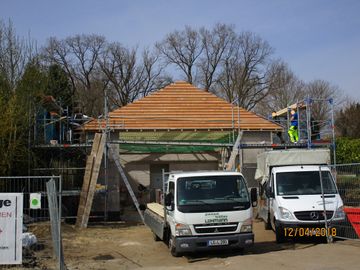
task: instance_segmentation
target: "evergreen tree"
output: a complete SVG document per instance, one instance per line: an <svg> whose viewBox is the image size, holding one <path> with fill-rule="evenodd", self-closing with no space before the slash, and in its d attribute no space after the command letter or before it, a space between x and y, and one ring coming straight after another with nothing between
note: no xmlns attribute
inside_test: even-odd
<svg viewBox="0 0 360 270"><path fill-rule="evenodd" d="M360 117L359 119L360 111L360 103L353 103L341 110L338 114L336 118L336 127L338 132L340 136L344 137L353 138L360 138Z"/></svg>
<svg viewBox="0 0 360 270"><path fill-rule="evenodd" d="M65 71L57 64L54 64L49 67L47 74L48 79L47 84L44 94L53 96L59 104L64 108L68 107L71 108L72 106L72 99L74 93L71 84L67 75Z"/></svg>
<svg viewBox="0 0 360 270"><path fill-rule="evenodd" d="M34 111L38 108L41 101L47 80L46 74L41 70L38 64L31 63L26 66L24 73L17 83L15 91L11 91L9 86L0 79L0 113L2 116L0 123L0 175L24 175L28 174L28 158L31 154L29 146L29 132L34 124Z"/></svg>

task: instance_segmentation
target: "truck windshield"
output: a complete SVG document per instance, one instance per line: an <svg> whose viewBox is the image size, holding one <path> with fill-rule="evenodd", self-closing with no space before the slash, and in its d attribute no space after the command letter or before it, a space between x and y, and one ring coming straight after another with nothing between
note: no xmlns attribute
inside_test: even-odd
<svg viewBox="0 0 360 270"><path fill-rule="evenodd" d="M248 209L250 206L250 201L246 185L243 177L236 175L231 176L212 176L186 177L178 179L177 194L177 202L178 210L185 213L194 212L219 211L232 211Z"/></svg>
<svg viewBox="0 0 360 270"><path fill-rule="evenodd" d="M277 195L308 195L321 194L320 176L318 171L306 171L304 172L282 172L276 174L276 183ZM328 171L323 171L322 175L324 194L336 194L337 192L336 187L332 179L331 173Z"/></svg>

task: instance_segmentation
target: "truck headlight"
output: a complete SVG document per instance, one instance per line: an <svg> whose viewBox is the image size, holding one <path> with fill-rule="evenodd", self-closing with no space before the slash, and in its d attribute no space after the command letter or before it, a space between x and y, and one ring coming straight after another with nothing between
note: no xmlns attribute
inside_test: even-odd
<svg viewBox="0 0 360 270"><path fill-rule="evenodd" d="M342 206L338 208L335 213L334 218L335 219L341 219L341 220L345 219L345 213L343 209L343 206Z"/></svg>
<svg viewBox="0 0 360 270"><path fill-rule="evenodd" d="M240 232L244 233L247 232L252 232L252 219L248 219L244 221L241 227Z"/></svg>
<svg viewBox="0 0 360 270"><path fill-rule="evenodd" d="M177 223L175 226L175 235L178 236L188 236L192 235L190 228L188 225Z"/></svg>
<svg viewBox="0 0 360 270"><path fill-rule="evenodd" d="M291 212L287 209L282 207L279 207L280 218L284 220L293 220L295 219Z"/></svg>

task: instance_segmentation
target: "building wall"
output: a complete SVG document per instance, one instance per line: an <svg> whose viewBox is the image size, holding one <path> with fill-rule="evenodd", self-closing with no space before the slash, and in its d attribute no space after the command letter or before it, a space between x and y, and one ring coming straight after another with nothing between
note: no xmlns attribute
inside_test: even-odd
<svg viewBox="0 0 360 270"><path fill-rule="evenodd" d="M161 166L167 171L183 171L206 170L218 170L219 166L219 154L215 152L212 153L175 154L161 154L157 153L147 154L120 154L120 161L125 171L131 180L134 190L138 190L139 183L140 184L145 187L148 191L142 199L144 203L158 200L156 193L156 189L161 189L162 185L162 177Z"/></svg>
<svg viewBox="0 0 360 270"><path fill-rule="evenodd" d="M164 165L170 171L187 171L210 170L222 170L221 154L215 151L210 153L173 154L149 153L120 153L120 161L129 180L134 192L138 197L140 203L145 203L156 200L156 195L150 190L150 179L156 179L162 176L158 172L151 174L151 165ZM125 204L131 204L132 202L127 190L111 157L108 157L107 182L108 191L105 205L105 195L100 193L96 194L93 207L93 211L104 211L105 207L110 212L119 212ZM249 187L254 187L258 184L254 179L256 164L256 157L258 153L264 151L264 149L243 149L241 152L242 171L248 182ZM244 131L241 143L251 143L255 144L272 142L271 132L252 132ZM103 163L101 170L98 183L105 185L105 170ZM148 191L144 193L139 191L139 184L147 188ZM118 146L114 145L114 150L119 154Z"/></svg>
<svg viewBox="0 0 360 270"><path fill-rule="evenodd" d="M92 211L96 212L96 214L101 216L107 212L119 212L123 203L128 200L128 193L123 185L123 181L121 178L117 168L110 154L109 149L107 149L107 156L106 163L104 158L103 158L98 177L97 184L97 191L94 196ZM118 145L113 145L112 147L117 154L118 152ZM104 187L108 191L105 193Z"/></svg>
<svg viewBox="0 0 360 270"><path fill-rule="evenodd" d="M151 154L120 154L120 160L125 170L136 182L141 184L145 186L149 185L150 177L150 164L170 164L170 171L175 170L182 170L187 171L195 169L199 170L218 169L219 154L215 152L213 153L204 153L182 154L161 154L157 153ZM207 165L211 162L211 166Z"/></svg>
<svg viewBox="0 0 360 270"><path fill-rule="evenodd" d="M219 170L219 163L217 159L216 161L200 162L195 162L197 163L191 162L182 162L170 163L170 171L198 171L203 170L207 171L212 170Z"/></svg>

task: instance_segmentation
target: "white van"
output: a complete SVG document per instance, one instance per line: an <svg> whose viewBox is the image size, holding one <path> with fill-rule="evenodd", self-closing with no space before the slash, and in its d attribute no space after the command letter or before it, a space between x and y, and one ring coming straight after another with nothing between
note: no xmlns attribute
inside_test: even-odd
<svg viewBox="0 0 360 270"><path fill-rule="evenodd" d="M264 152L258 156L258 165L256 176L260 181L260 198L258 215L264 220L266 229L273 229L276 234L276 238L277 242L283 242L285 238L315 236L336 235L336 228L332 227L334 223L345 219L345 215L343 209L343 203L329 168L321 166L330 162L330 155L328 150L319 149L317 150L289 150Z"/></svg>

